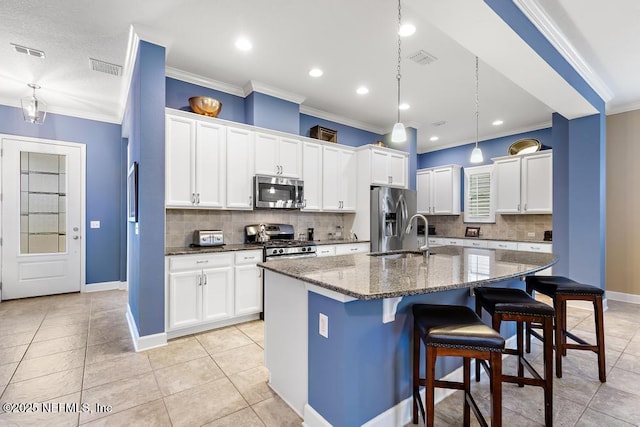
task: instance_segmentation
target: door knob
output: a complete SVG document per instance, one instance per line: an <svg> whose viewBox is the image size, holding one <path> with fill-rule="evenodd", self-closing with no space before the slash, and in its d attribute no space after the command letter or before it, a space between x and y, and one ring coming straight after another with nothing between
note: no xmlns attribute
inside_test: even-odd
<svg viewBox="0 0 640 427"><path fill-rule="evenodd" d="M79 238L79 236L78 235L74 235L73 238L74 240L78 240Z"/></svg>

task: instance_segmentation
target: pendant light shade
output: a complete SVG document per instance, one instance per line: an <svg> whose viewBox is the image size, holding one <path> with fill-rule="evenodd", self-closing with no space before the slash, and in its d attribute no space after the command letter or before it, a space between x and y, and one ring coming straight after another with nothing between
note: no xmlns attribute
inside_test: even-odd
<svg viewBox="0 0 640 427"><path fill-rule="evenodd" d="M479 83L478 62L478 58L476 55L475 60L475 73L476 87L475 91L476 99L476 133L475 146L472 151L470 159L470 163L483 163L483 155L481 150L478 146L479 133L478 129L479 125L479 93L478 89Z"/></svg>
<svg viewBox="0 0 640 427"><path fill-rule="evenodd" d="M398 47L397 70L396 81L397 79L397 121L392 128L391 141L397 143L405 142L407 139L406 129L400 119L400 108L401 70L401 38L400 34L401 22L401 0L398 0Z"/></svg>
<svg viewBox="0 0 640 427"><path fill-rule="evenodd" d="M41 87L36 84L31 83L27 85L34 91L32 95L21 99L21 104L23 113L24 121L37 124L41 124L44 122L46 114L46 103L36 97L35 91Z"/></svg>

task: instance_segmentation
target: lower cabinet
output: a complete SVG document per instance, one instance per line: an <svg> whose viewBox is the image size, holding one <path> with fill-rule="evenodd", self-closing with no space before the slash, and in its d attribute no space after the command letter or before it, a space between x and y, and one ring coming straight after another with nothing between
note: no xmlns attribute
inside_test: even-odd
<svg viewBox="0 0 640 427"><path fill-rule="evenodd" d="M197 255L180 255L167 257L166 263L167 273L166 285L167 331L177 330L211 324L215 328L215 322L225 321L229 325L236 317L260 313L262 309L262 280L260 270L255 264L262 261L262 251L247 251Z"/></svg>
<svg viewBox="0 0 640 427"><path fill-rule="evenodd" d="M348 244L337 244L335 254L338 255L350 254L359 253L366 253L370 251L370 243L350 243Z"/></svg>

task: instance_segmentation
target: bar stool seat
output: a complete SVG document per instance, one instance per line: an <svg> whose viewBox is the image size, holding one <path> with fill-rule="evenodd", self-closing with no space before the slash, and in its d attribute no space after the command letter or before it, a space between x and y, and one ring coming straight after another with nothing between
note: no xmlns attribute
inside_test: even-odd
<svg viewBox="0 0 640 427"><path fill-rule="evenodd" d="M464 390L464 426L470 426L470 408L482 426L487 424L470 392L470 359L475 358L489 361L492 373L490 389L491 397L491 426L501 426L502 415L501 384L498 378L501 372L501 358L505 342L499 333L483 324L480 318L468 307L463 306L416 304L412 307L414 319L413 344L413 423L417 425L419 408L426 425L430 427L434 425L434 387ZM456 356L463 357L463 383L435 379L435 365L437 356ZM425 367L425 378L420 378L420 367L421 339L426 348ZM419 386L425 386L426 404L426 412L419 393Z"/></svg>
<svg viewBox="0 0 640 427"><path fill-rule="evenodd" d="M567 349L571 349L592 351L597 354L600 382L606 382L605 348L602 298L605 291L598 287L577 282L562 276L526 276L526 283L527 292L532 295L534 291L539 292L552 298L554 307L556 311L555 334L556 362L556 374L557 378L562 378L562 356L566 356ZM593 302L596 338L596 345L591 344L567 330L567 302L571 300L583 300ZM536 325L527 325L527 349L530 349L530 339L531 335L541 338L533 329ZM576 343L567 343L567 337L571 338Z"/></svg>
<svg viewBox="0 0 640 427"><path fill-rule="evenodd" d="M518 368L517 375L507 375L503 372L500 376L500 381L514 383L521 387L528 385L542 387L544 391L545 411L545 426L551 426L553 418L552 388L553 384L553 350L552 345L554 308L536 300L522 290L509 288L478 287L474 289L476 300L476 313L481 317L483 308L492 316L492 328L499 332L502 321L516 321L516 348L505 348L504 353L518 356ZM548 338L545 342L543 352L544 376L541 376L524 356L523 333L523 326L531 322L536 322L542 324L544 331L544 336ZM479 381L480 367L481 365L490 370L483 361L476 361L476 381ZM524 372L525 366L532 377L525 377Z"/></svg>

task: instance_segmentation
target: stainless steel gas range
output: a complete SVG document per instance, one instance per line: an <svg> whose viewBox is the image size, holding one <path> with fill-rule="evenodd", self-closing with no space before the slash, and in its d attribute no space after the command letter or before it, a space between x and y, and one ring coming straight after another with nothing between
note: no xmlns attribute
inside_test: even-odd
<svg viewBox="0 0 640 427"><path fill-rule="evenodd" d="M294 227L289 224L259 224L245 226L245 243L258 244L263 245L264 251L264 260L267 261L278 259L287 259L304 258L316 256L316 245L313 241L303 240L295 240L295 234Z"/></svg>

